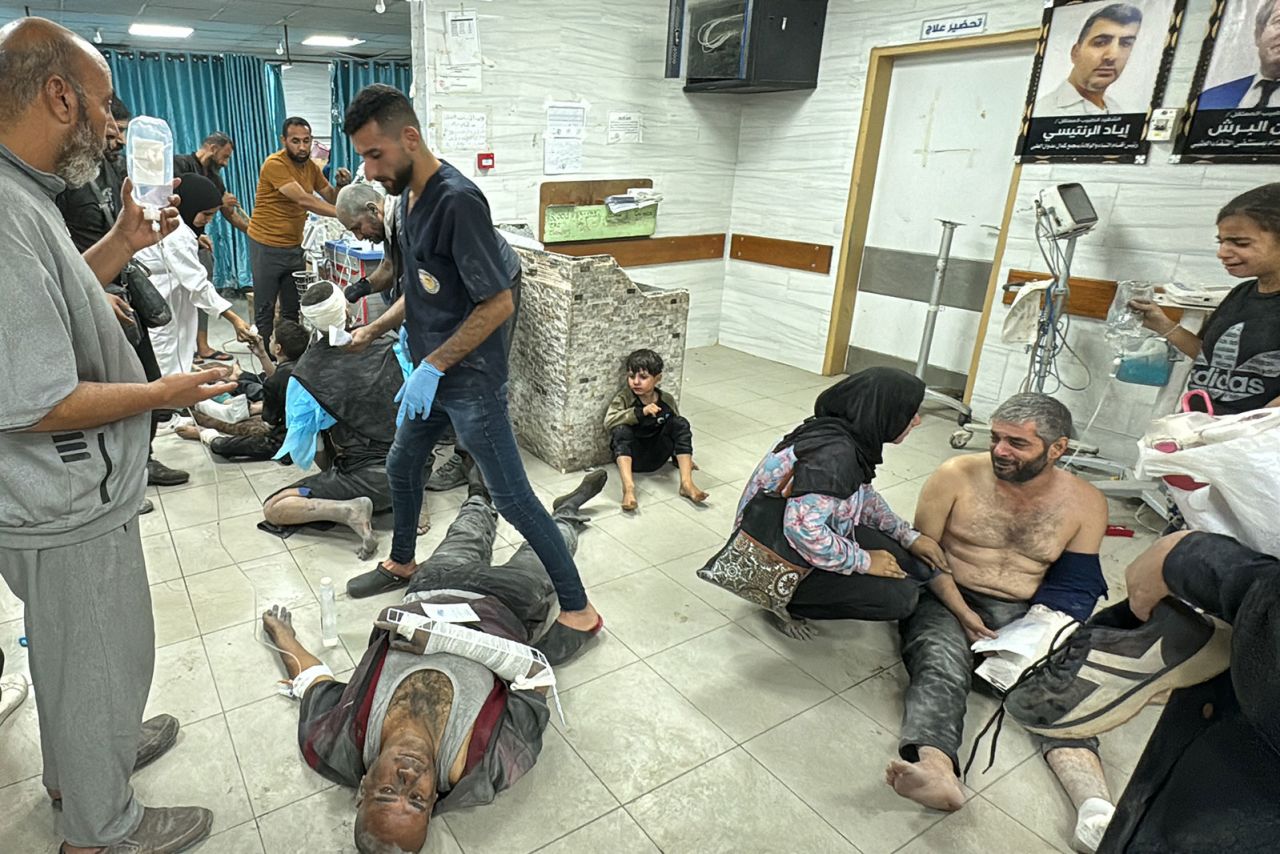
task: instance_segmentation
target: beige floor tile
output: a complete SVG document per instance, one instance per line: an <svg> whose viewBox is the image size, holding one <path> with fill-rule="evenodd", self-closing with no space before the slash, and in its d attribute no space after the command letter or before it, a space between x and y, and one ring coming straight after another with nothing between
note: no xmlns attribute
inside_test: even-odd
<svg viewBox="0 0 1280 854"><path fill-rule="evenodd" d="M658 849L624 809L618 809L538 850L540 854L629 854L662 854Z"/></svg>
<svg viewBox="0 0 1280 854"><path fill-rule="evenodd" d="M269 853L304 852L311 854L345 854L355 849L352 841L355 814L354 791L339 787L333 787L261 816L258 821L264 848ZM424 854L462 854L444 820L437 818L430 823Z"/></svg>
<svg viewBox="0 0 1280 854"><path fill-rule="evenodd" d="M1050 854L1056 851L1053 847L981 797L975 797L960 810L947 816L911 842L899 850L899 854L992 854L997 851L1021 854Z"/></svg>
<svg viewBox="0 0 1280 854"><path fill-rule="evenodd" d="M754 432L761 431L773 425L773 421L760 420L742 411L750 408L750 402L740 404L732 409L726 407L716 408L699 413L695 430L695 439L706 435L726 441L732 440Z"/></svg>
<svg viewBox="0 0 1280 854"><path fill-rule="evenodd" d="M765 454L762 449L745 449L735 444L716 439L706 439L695 445L695 459L704 474L721 482L733 482L743 480L749 477Z"/></svg>
<svg viewBox="0 0 1280 854"><path fill-rule="evenodd" d="M554 668L559 690L564 691L624 667L638 660L637 656L620 640L610 631L606 614L606 628L583 651L568 662Z"/></svg>
<svg viewBox="0 0 1280 854"><path fill-rule="evenodd" d="M183 576L189 576L232 565L236 562L225 546L222 531L217 520L206 523L180 529L172 533L172 539Z"/></svg>
<svg viewBox="0 0 1280 854"><path fill-rule="evenodd" d="M708 557L723 544L725 536L704 526L665 504L643 506L635 513L603 518L595 524L653 565L695 553L706 553Z"/></svg>
<svg viewBox="0 0 1280 854"><path fill-rule="evenodd" d="M726 407L761 398L764 394L756 391L752 383L729 379L697 387L697 394L718 407Z"/></svg>
<svg viewBox="0 0 1280 854"><path fill-rule="evenodd" d="M500 792L492 804L448 813L447 822L456 839L466 851L483 851L487 854L525 854L555 839L564 829L578 827L592 821L617 807L618 802L554 729L549 729L544 735L542 750L535 766L510 789Z"/></svg>
<svg viewBox="0 0 1280 854"><path fill-rule="evenodd" d="M913 480L926 477L934 472L939 464L939 457L905 445L886 444L883 449L883 463L877 467L877 474L893 476L901 480Z"/></svg>
<svg viewBox="0 0 1280 854"><path fill-rule="evenodd" d="M0 786L7 786L42 773L43 768L38 719L37 699L35 689L29 689L27 699L12 714L0 730ZM11 672L6 662L6 673L19 671L16 667ZM0 839L5 839L4 834L0 833Z"/></svg>
<svg viewBox="0 0 1280 854"><path fill-rule="evenodd" d="M312 591L317 593L322 577L331 577L337 592L342 593L345 589L348 580L369 570L376 562L385 557L389 547L373 558L361 560L354 554L357 542L352 534L350 540L335 538L317 542L313 539L307 547L289 549ZM426 541L430 534L422 536L422 541ZM296 534L291 539L297 538L301 534Z"/></svg>
<svg viewBox="0 0 1280 854"><path fill-rule="evenodd" d="M162 533L168 533L169 529L161 501L159 499L158 493L154 495L150 494L155 492L154 488L149 488L147 497L151 498L153 505L153 512L138 516L140 533L144 537Z"/></svg>
<svg viewBox="0 0 1280 854"><path fill-rule="evenodd" d="M199 636L199 630L189 598L185 580L176 579L151 585L151 593L156 645L159 647Z"/></svg>
<svg viewBox="0 0 1280 854"><path fill-rule="evenodd" d="M248 481L241 475L213 485L196 486L172 492L162 492L160 497L171 530L175 531L217 520L259 511L262 503Z"/></svg>
<svg viewBox="0 0 1280 854"><path fill-rule="evenodd" d="M313 794L334 787L331 783L306 765L297 746L298 703L279 696L274 696L240 708L228 711L225 716L255 815L259 817ZM269 851L288 850L272 847L269 840L266 846Z"/></svg>
<svg viewBox="0 0 1280 854"><path fill-rule="evenodd" d="M336 603L337 607L339 635L342 645L354 662L359 662L366 652L374 620L384 607L401 604L404 590L398 590L372 597L361 599L352 599L343 592L339 592Z"/></svg>
<svg viewBox="0 0 1280 854"><path fill-rule="evenodd" d="M193 609L202 632L211 632L233 625L254 620L271 604L280 604L293 608L316 602L315 597L290 554L285 553L238 565L191 576L186 579Z"/></svg>
<svg viewBox="0 0 1280 854"><path fill-rule="evenodd" d="M222 710L201 639L196 637L157 649L153 679L144 717L164 713L174 715L183 726L219 714Z"/></svg>
<svg viewBox="0 0 1280 854"><path fill-rule="evenodd" d="M913 522L920 491L927 478L903 481L884 488L876 486L877 491L895 513L901 518L909 522ZM877 484L881 478L877 476Z"/></svg>
<svg viewBox="0 0 1280 854"><path fill-rule="evenodd" d="M252 512L235 516L224 515L218 530L219 542L236 562L247 562L287 551L286 540L261 530L257 526L263 519L261 508L255 508Z"/></svg>
<svg viewBox="0 0 1280 854"><path fill-rule="evenodd" d="M700 555L691 555L659 565L659 570L731 620L737 620L750 618L761 610L758 606L703 580L696 575L697 570L704 565L708 556Z"/></svg>
<svg viewBox="0 0 1280 854"><path fill-rule="evenodd" d="M250 821L236 827L213 836L202 847L218 854L265 854L256 822Z"/></svg>
<svg viewBox="0 0 1280 854"><path fill-rule="evenodd" d="M648 664L737 742L742 742L815 705L832 696L830 691L736 625L731 624L659 653L648 659Z"/></svg>
<svg viewBox="0 0 1280 854"><path fill-rule="evenodd" d="M181 577L181 570L171 537L167 532L141 537L149 584ZM0 618L3 614L4 606L0 603Z"/></svg>
<svg viewBox="0 0 1280 854"><path fill-rule="evenodd" d="M1100 750L1103 761L1111 764L1127 774L1132 772L1144 750L1151 733L1164 710L1164 706L1153 706L1149 705L1131 720L1113 730L1099 736Z"/></svg>
<svg viewBox="0 0 1280 854"><path fill-rule="evenodd" d="M39 853L56 852L61 838L56 826L57 813L50 808L47 793L37 777L0 788L0 838L6 851ZM0 757L5 749L4 742L0 740Z"/></svg>
<svg viewBox="0 0 1280 854"><path fill-rule="evenodd" d="M898 661L897 636L893 624L845 620L818 622L819 637L808 641L800 641L781 635L761 610L738 622L742 627L833 691L842 691Z"/></svg>
<svg viewBox="0 0 1280 854"><path fill-rule="evenodd" d="M983 797L1058 849L1063 854L1072 854L1071 840L1076 820L1076 812L1070 800L1047 763L1033 756L986 790ZM1112 791L1113 802L1119 798L1123 785L1122 774L1117 770L1104 764L1104 774Z"/></svg>
<svg viewBox="0 0 1280 854"><path fill-rule="evenodd" d="M561 694L568 725L566 730L554 715L551 721L617 799L625 803L699 765L733 746L732 740L644 664L638 662Z"/></svg>
<svg viewBox="0 0 1280 854"><path fill-rule="evenodd" d="M293 465L287 466L277 466L271 470L260 471L248 476L248 480L260 504L264 502L274 493L300 480L309 473L313 474L318 470L314 467L308 471L304 471Z"/></svg>
<svg viewBox="0 0 1280 854"><path fill-rule="evenodd" d="M717 406L691 389L683 391L678 403L681 414L690 419L694 416L707 411L718 408Z"/></svg>
<svg viewBox="0 0 1280 854"><path fill-rule="evenodd" d="M590 599L604 616L609 630L638 655L643 658L725 624L728 619L656 569L646 569L593 588Z"/></svg>
<svg viewBox="0 0 1280 854"><path fill-rule="evenodd" d="M579 534L577 548L574 558L584 585L589 589L649 567L652 563L646 557L625 545L597 525L589 523Z"/></svg>
<svg viewBox="0 0 1280 854"><path fill-rule="evenodd" d="M213 833L217 834L252 820L253 816L235 752L224 719L221 714L193 723L183 720L177 743L165 756L135 774L132 781L139 799L147 804L160 806L199 805L213 811Z"/></svg>
<svg viewBox="0 0 1280 854"><path fill-rule="evenodd" d="M811 851L857 854L857 850L742 749L734 749L628 805L629 813L666 854L744 854L748 852Z"/></svg>
<svg viewBox="0 0 1280 854"><path fill-rule="evenodd" d="M21 619L24 614L24 606L21 600L16 597L6 584L0 584L0 623Z"/></svg>
<svg viewBox="0 0 1280 854"><path fill-rule="evenodd" d="M285 677L280 655L259 641L262 636L260 619L203 635L203 641L218 696L224 709L233 709L277 694L278 680ZM354 663L341 644L334 648L325 648L321 642L320 605L312 604L293 611L293 622L300 642L336 673L353 668Z"/></svg>
<svg viewBox="0 0 1280 854"><path fill-rule="evenodd" d="M884 766L897 755L897 740L894 734L835 697L748 742L744 748L865 854L885 854L899 847L937 822L943 816L898 796L884 781Z"/></svg>
<svg viewBox="0 0 1280 854"><path fill-rule="evenodd" d="M703 504L696 504L682 497L675 497L669 502L669 506L689 519L696 522L715 533L720 532L723 540L727 540L734 527L741 490L729 484L708 483L704 484L694 480L709 495Z"/></svg>

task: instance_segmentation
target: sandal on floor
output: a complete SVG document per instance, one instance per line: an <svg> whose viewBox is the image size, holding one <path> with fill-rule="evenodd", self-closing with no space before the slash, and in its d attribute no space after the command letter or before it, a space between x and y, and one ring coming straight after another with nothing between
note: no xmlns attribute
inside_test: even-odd
<svg viewBox="0 0 1280 854"><path fill-rule="evenodd" d="M233 361L233 356L223 351L215 350L210 354L202 357L196 356L205 360L211 360L223 362L228 362Z"/></svg>
<svg viewBox="0 0 1280 854"><path fill-rule="evenodd" d="M369 571L352 578L347 582L346 589L348 595L354 599L364 598L395 590L408 584L409 579L396 575L388 570L379 562Z"/></svg>
<svg viewBox="0 0 1280 854"><path fill-rule="evenodd" d="M598 635L604 625L603 617L599 616L596 626L590 630L577 630L556 621L542 638L534 646L545 655L551 666L557 666L577 655L587 643Z"/></svg>

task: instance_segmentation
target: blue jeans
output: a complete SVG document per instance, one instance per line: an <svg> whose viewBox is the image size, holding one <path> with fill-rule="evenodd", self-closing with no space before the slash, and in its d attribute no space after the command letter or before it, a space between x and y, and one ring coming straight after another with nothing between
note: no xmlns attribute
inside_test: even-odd
<svg viewBox="0 0 1280 854"><path fill-rule="evenodd" d="M400 564L414 561L418 519L423 499L424 466L450 422L453 426L460 446L465 447L479 468L497 511L519 531L543 565L554 586L562 612L584 610L587 598L572 554L553 519L534 494L526 476L508 414L506 383L497 389L471 391L437 397L426 420L406 419L398 430L387 460L387 474L393 500L394 527L390 559Z"/></svg>

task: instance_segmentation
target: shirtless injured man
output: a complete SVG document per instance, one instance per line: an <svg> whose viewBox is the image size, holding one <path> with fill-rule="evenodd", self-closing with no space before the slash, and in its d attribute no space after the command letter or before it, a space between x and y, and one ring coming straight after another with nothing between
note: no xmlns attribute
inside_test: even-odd
<svg viewBox="0 0 1280 854"><path fill-rule="evenodd" d="M263 627L281 653L292 695L301 700L298 741L304 761L328 780L356 789L355 848L363 854L421 851L432 815L491 802L498 792L513 785L536 763L550 712L544 691L553 681L546 665L560 664L567 656L547 631L557 619L556 595L546 569L526 543L502 567L491 564L498 515L474 465L468 471L468 495L440 546L415 571L402 604L379 612L367 650L347 682L335 681L332 672L298 642L288 610L275 605L263 615ZM553 518L570 552L575 551L583 504L602 490L607 474L597 470L553 504ZM466 621L431 623L431 619Z"/></svg>
<svg viewBox="0 0 1280 854"><path fill-rule="evenodd" d="M933 809L956 810L966 801L959 774L964 715L976 660L969 645L1025 615L1033 604L1042 604L1084 621L1106 590L1098 556L1109 518L1105 497L1089 483L1054 466L1067 448L1073 421L1065 406L1044 394L1028 393L1012 396L992 414L990 453L954 457L942 464L922 487L914 527L942 545L956 586L923 590L915 612L899 623L903 657L909 676L898 758L889 763L885 780L901 795ZM1072 848L1090 854L1095 851L1114 810L1094 739L1072 740L1035 737L1045 758L1078 810Z"/></svg>

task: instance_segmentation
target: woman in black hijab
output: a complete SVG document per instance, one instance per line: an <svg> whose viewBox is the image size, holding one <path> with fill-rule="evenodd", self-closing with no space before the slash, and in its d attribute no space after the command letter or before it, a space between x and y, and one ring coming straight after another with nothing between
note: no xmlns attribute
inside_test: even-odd
<svg viewBox="0 0 1280 854"><path fill-rule="evenodd" d="M814 414L780 441L757 467L740 500L739 513L760 489L788 496L783 522L784 534L791 547L815 569L798 586L787 608L794 619L779 626L792 637L808 638L815 632L805 619L897 620L914 611L920 585L934 578L946 563L941 547L897 516L871 486L885 443L901 443L920 421L918 410L924 398L925 383L907 372L889 368L872 368L854 374L823 392L816 400Z"/></svg>

